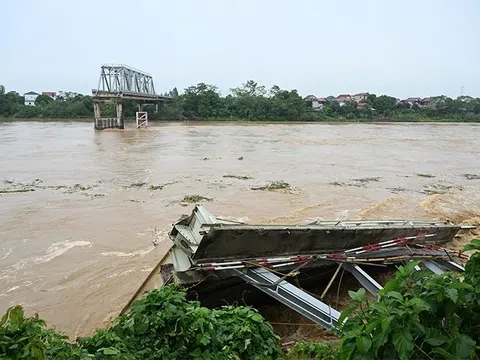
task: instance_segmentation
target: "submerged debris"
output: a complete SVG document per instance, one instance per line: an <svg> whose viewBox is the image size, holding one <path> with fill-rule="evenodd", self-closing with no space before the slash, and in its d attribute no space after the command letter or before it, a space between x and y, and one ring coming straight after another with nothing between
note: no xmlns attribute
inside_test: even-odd
<svg viewBox="0 0 480 360"><path fill-rule="evenodd" d="M247 180L252 179L254 178L249 176L233 175L223 175L224 178L233 178L241 180Z"/></svg>
<svg viewBox="0 0 480 360"><path fill-rule="evenodd" d="M142 187L147 185L148 183L149 182L141 181L139 182L137 182L131 183L129 187Z"/></svg>
<svg viewBox="0 0 480 360"><path fill-rule="evenodd" d="M472 174L463 174L464 177L468 180L480 180L480 175Z"/></svg>
<svg viewBox="0 0 480 360"><path fill-rule="evenodd" d="M416 175L420 177L429 178L435 178L435 175L430 174L426 173L417 173Z"/></svg>
<svg viewBox="0 0 480 360"><path fill-rule="evenodd" d="M363 178L353 179L352 181L360 183L378 182L380 178L381 177L367 177Z"/></svg>
<svg viewBox="0 0 480 360"><path fill-rule="evenodd" d="M178 183L178 181L174 181L172 182L166 183L162 185L150 185L149 190L153 191L158 190L163 190L163 188L169 185L172 185Z"/></svg>
<svg viewBox="0 0 480 360"><path fill-rule="evenodd" d="M30 188L28 189L2 189L0 190L0 194L16 193L20 193L31 192L35 191L35 189Z"/></svg>
<svg viewBox="0 0 480 360"><path fill-rule="evenodd" d="M407 190L407 189L400 187L396 187L394 188L389 188L387 189L391 191L390 192L397 194L397 193L406 192Z"/></svg>
<svg viewBox="0 0 480 360"><path fill-rule="evenodd" d="M77 190L84 191L88 190L92 188L91 186L85 186L81 184L76 184L73 186L73 190Z"/></svg>
<svg viewBox="0 0 480 360"><path fill-rule="evenodd" d="M210 202L213 201L213 198L211 198L203 196L197 194L197 195L185 195L181 201L181 205L183 206L187 206L190 204L196 203L204 201L206 202Z"/></svg>
<svg viewBox="0 0 480 360"><path fill-rule="evenodd" d="M361 178L353 179L349 182L343 182L335 181L330 183L330 185L335 186L346 186L361 187L365 187L365 185L371 182L378 182L380 179L380 177L364 177L366 178Z"/></svg>
<svg viewBox="0 0 480 360"><path fill-rule="evenodd" d="M92 186L87 186L80 184L75 184L71 187L61 186L55 188L58 189L67 188L67 191L63 193L67 194L80 193L83 195L90 196L89 194L85 193L88 189L89 190L93 188Z"/></svg>
<svg viewBox="0 0 480 360"><path fill-rule="evenodd" d="M97 193L98 194L93 194L91 197L92 199L104 197L106 196L105 194Z"/></svg>
<svg viewBox="0 0 480 360"><path fill-rule="evenodd" d="M5 179L4 178L4 183L8 185L10 185L10 187L2 189L0 189L0 194L24 193L28 192L32 192L36 190L38 188L44 188L39 186L39 184L43 182L42 180L38 179L36 179L28 183L16 182L15 180Z"/></svg>
<svg viewBox="0 0 480 360"><path fill-rule="evenodd" d="M58 185L56 186L46 186L43 188L47 188L56 190L65 189L69 187L65 185Z"/></svg>
<svg viewBox="0 0 480 360"><path fill-rule="evenodd" d="M0 193L18 193L35 191L39 189L41 190L50 189L57 190L64 189L68 190L64 193L70 194L78 192L84 192L91 189L96 186L83 185L77 183L72 186L62 185L40 185L44 182L42 180L37 178L30 182L23 183L12 180L5 179L3 183L10 185L10 188L0 190Z"/></svg>
<svg viewBox="0 0 480 360"><path fill-rule="evenodd" d="M453 189L454 189L462 191L464 187L458 186L449 185L437 184L431 184L433 185L425 186L423 190L419 192L429 195L440 194L444 194Z"/></svg>
<svg viewBox="0 0 480 360"><path fill-rule="evenodd" d="M256 187L251 187L251 190L256 190L269 191L283 189L291 189L290 184L287 183L281 180L279 181L273 181L267 184L267 185Z"/></svg>

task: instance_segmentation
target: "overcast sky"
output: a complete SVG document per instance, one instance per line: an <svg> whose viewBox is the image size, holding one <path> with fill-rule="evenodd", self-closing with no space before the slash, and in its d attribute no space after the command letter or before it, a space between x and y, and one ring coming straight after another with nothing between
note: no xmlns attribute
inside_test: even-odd
<svg viewBox="0 0 480 360"><path fill-rule="evenodd" d="M104 63L124 63L151 73L154 77L157 92L165 92L176 86L180 91L193 84L204 82L217 85L224 93L250 79L270 87L275 84L287 89L298 89L300 94L322 96L362 92L386 94L401 98L444 94L456 98L464 86L464 93L480 98L480 0L344 0L340 1L238 0L124 1L84 0L79 1L55 0L0 0L0 83L17 92L66 90L89 94L98 84L100 66Z"/></svg>

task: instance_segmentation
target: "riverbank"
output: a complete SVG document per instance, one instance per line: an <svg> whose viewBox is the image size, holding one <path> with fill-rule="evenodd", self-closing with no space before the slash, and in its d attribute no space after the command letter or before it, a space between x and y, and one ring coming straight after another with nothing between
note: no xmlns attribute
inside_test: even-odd
<svg viewBox="0 0 480 360"><path fill-rule="evenodd" d="M450 118L440 119L395 119L389 118L367 119L343 119L329 118L331 119L319 120L259 120L237 119L230 119L182 120L150 119L149 123L153 124L158 123L167 123L171 122L176 123L181 123L185 122L194 123L248 123L271 124L355 124L362 123L367 124L390 123L420 123L424 124L435 123L457 123L480 124L480 121L454 119ZM49 123L60 122L58 123L75 122L86 123L91 122L93 125L93 118L44 118L24 118L0 117L0 123L15 122L40 122ZM128 117L124 119L126 123L135 123L135 118Z"/></svg>

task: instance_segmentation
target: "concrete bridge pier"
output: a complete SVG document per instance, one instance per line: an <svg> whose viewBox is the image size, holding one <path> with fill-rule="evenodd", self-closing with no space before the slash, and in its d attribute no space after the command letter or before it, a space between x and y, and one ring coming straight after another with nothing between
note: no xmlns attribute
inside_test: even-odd
<svg viewBox="0 0 480 360"><path fill-rule="evenodd" d="M94 126L95 130L114 129L124 129L124 114L123 103L118 101L113 102L113 101L94 101ZM112 118L105 118L101 116L101 111L100 107L101 103L114 103L116 108L116 117Z"/></svg>
<svg viewBox="0 0 480 360"><path fill-rule="evenodd" d="M120 129L124 129L124 116L123 107L123 103L119 102L117 102L116 105L116 111L117 117L116 128Z"/></svg>

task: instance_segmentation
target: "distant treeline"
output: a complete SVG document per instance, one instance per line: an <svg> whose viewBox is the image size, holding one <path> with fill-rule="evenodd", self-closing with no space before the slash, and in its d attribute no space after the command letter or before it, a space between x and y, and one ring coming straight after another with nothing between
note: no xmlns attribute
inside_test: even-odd
<svg viewBox="0 0 480 360"><path fill-rule="evenodd" d="M467 121L480 122L480 98L464 96L453 99L443 96L435 97L427 107L412 106L399 102L393 97L384 95L378 96L371 94L362 102L366 104L360 107L354 102L345 102L342 107L337 101L328 102L321 110L313 110L310 103L302 98L296 90L284 90L275 85L269 90L253 81L249 80L239 88L230 89L229 95L223 96L216 86L203 83L188 87L181 95L176 88L166 94L171 98L161 105L157 114L153 113L153 106L145 108L150 112L149 119L176 120L254 120L277 121L338 121L351 120L444 121ZM9 118L43 118L48 119L81 118L93 118L93 106L91 97L69 92L60 92L55 100L45 95L37 96L36 106L24 106L24 98L15 92L0 91L0 117ZM134 102L127 102L124 107L126 118L133 118L138 107ZM103 105L102 116L114 116L114 107L110 105Z"/></svg>

